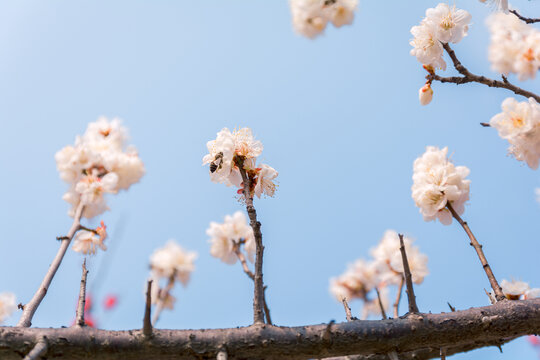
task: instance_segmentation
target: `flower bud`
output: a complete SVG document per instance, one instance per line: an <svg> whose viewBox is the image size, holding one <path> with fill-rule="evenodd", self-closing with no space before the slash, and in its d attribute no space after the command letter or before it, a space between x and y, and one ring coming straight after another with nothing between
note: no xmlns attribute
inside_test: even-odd
<svg viewBox="0 0 540 360"><path fill-rule="evenodd" d="M430 85L432 85L430 83L426 83L423 87L419 89L419 100L421 105L426 105L430 103L432 99L433 95L433 91Z"/></svg>

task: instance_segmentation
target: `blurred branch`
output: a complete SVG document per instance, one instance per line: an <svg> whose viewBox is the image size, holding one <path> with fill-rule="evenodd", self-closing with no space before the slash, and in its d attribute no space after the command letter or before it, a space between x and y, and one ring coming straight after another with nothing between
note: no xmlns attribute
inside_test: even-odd
<svg viewBox="0 0 540 360"><path fill-rule="evenodd" d="M521 15L515 10L509 10L509 12L514 14L515 15L521 20L528 24L530 24L540 22L540 18L530 18L524 17Z"/></svg>
<svg viewBox="0 0 540 360"><path fill-rule="evenodd" d="M382 302L381 298L380 293L377 287L375 287L376 295L377 293L378 304L380 308L381 313L383 320L386 320L387 318L387 316L383 305Z"/></svg>
<svg viewBox="0 0 540 360"><path fill-rule="evenodd" d="M491 269L483 252L482 247L478 242L468 225L457 213L454 209L449 200L446 205L446 206L453 216L459 223L463 228L467 234L470 240L470 245L473 246L482 264L484 270L487 276L491 286L494 292L496 300L499 301L506 299L506 298Z"/></svg>
<svg viewBox="0 0 540 360"><path fill-rule="evenodd" d="M29 303L24 306L23 313L17 325L19 327L30 327L32 319L36 311L46 294L54 276L60 265L73 237L80 228L80 221L85 206L80 202L75 212L73 223L66 236L61 238L61 242L60 247L43 280L39 288Z"/></svg>
<svg viewBox="0 0 540 360"><path fill-rule="evenodd" d="M400 359L409 359L408 354L428 351L428 357L414 357L418 359L435 358L439 356L439 348L447 348L447 355L488 346L496 346L519 336L540 333L540 299L505 301L488 306L438 314L422 314L422 319L413 317L374 321L351 321L332 325L330 334L325 340L328 324L292 327L277 327L263 324L254 326L224 329L184 330L154 330L152 339L144 338L142 330L115 331L101 330L88 327L77 327L53 329L0 327L0 359L20 359L20 354L30 352L36 339L45 336L48 343L48 357L62 356L72 359L85 359L98 356L102 359L134 358L155 359L174 359L215 358L225 343L229 358L279 358L296 359L319 358L352 355L360 355L368 359L383 359L376 354L387 354L395 350Z"/></svg>
<svg viewBox="0 0 540 360"><path fill-rule="evenodd" d="M394 318L398 318L399 316L398 310L403 288L405 279L404 278L403 274L401 274L401 277L397 292L396 299L393 305L394 313Z"/></svg>
<svg viewBox="0 0 540 360"><path fill-rule="evenodd" d="M159 289L157 303L154 316L152 321L152 325L155 326L165 306L165 303L170 295L170 292L174 286L175 282L176 272L175 270L169 278L167 284L164 289Z"/></svg>
<svg viewBox="0 0 540 360"><path fill-rule="evenodd" d="M468 83L474 82L497 88L503 88L511 91L518 95L524 96L528 98L532 97L538 102L540 102L540 96L511 84L507 79L503 79L504 81L493 80L486 77L473 74L464 66L461 63L457 58L455 53L447 43L443 43L444 48L450 57L456 70L464 76L448 77L442 77L434 73L428 74L426 78L431 81L435 80L444 83L454 83L458 85Z"/></svg>

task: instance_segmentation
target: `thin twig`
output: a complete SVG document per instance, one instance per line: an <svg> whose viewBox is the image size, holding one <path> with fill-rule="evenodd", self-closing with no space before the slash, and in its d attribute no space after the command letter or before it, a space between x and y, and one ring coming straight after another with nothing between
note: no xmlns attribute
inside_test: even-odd
<svg viewBox="0 0 540 360"><path fill-rule="evenodd" d="M346 319L347 321L351 321L353 320L351 310L349 306L346 298L344 297L343 296L342 301L345 311L346 315Z"/></svg>
<svg viewBox="0 0 540 360"><path fill-rule="evenodd" d="M165 301L169 297L170 293L170 292L174 286L175 282L176 272L174 271L172 275L169 278L166 287L158 292L158 301L156 307L154 316L152 322L152 324L154 327L159 319L160 315L163 310L165 305Z"/></svg>
<svg viewBox="0 0 540 360"><path fill-rule="evenodd" d="M394 318L398 318L399 314L398 311L400 300L402 295L402 291L404 284L405 279L404 278L403 274L400 275L402 275L398 287L396 299L393 305L394 313Z"/></svg>
<svg viewBox="0 0 540 360"><path fill-rule="evenodd" d="M447 209L451 212L452 216L458 221L463 228L467 234L470 240L470 245L473 246L482 264L484 270L487 276L491 286L495 294L496 301L504 300L506 298L491 269L483 252L482 247L478 242L468 225L457 213L454 209L449 200L446 205Z"/></svg>
<svg viewBox="0 0 540 360"><path fill-rule="evenodd" d="M508 10L515 15L521 20L528 24L530 24L540 22L540 18L530 18L524 17L521 15L515 10Z"/></svg>
<svg viewBox="0 0 540 360"><path fill-rule="evenodd" d="M30 327L31 325L32 319L36 311L46 294L54 276L60 265L74 235L79 230L80 222L84 208L84 206L81 202L77 207L72 225L65 238L64 237L61 241L60 247L43 280L40 286L29 303L24 306L23 313L17 325L19 327Z"/></svg>
<svg viewBox="0 0 540 360"><path fill-rule="evenodd" d="M265 315L266 321L267 324L271 325L273 324L271 318L269 306L267 304L266 298L266 294L267 286L265 285L263 289L263 302Z"/></svg>
<svg viewBox="0 0 540 360"><path fill-rule="evenodd" d="M23 360L36 360L47 352L48 346L48 344L45 337L41 336L31 351L25 356Z"/></svg>
<svg viewBox="0 0 540 360"><path fill-rule="evenodd" d="M153 280L148 280L147 285L146 296L145 309L143 321L143 333L145 337L151 337L152 335L151 311L151 302L152 284Z"/></svg>
<svg viewBox="0 0 540 360"><path fill-rule="evenodd" d="M492 126L488 123L482 122L480 122L480 125L483 127L490 127Z"/></svg>
<svg viewBox="0 0 540 360"><path fill-rule="evenodd" d="M442 360L446 360L446 350L445 348L441 348L440 351L440 359Z"/></svg>
<svg viewBox="0 0 540 360"><path fill-rule="evenodd" d="M454 83L458 85L473 82L484 84L490 87L503 88L528 98L532 97L538 102L540 102L540 96L532 92L520 88L512 84L507 80L500 81L491 79L486 77L473 74L461 64L454 52L447 43L443 43L443 46L452 60L455 68L462 76L448 77L442 77L433 73L427 74L427 79L432 81L434 80L439 81L442 83Z"/></svg>
<svg viewBox="0 0 540 360"><path fill-rule="evenodd" d="M375 287L376 295L377 293L378 302L381 312L381 313L383 320L386 320L387 318L387 316L383 305L382 302L381 298L380 293L377 287Z"/></svg>
<svg viewBox="0 0 540 360"><path fill-rule="evenodd" d="M75 324L80 327L85 326L85 319L84 317L86 297L86 289L87 277L88 271L86 267L86 258L85 258L82 265L82 274L80 286L80 290L77 309L76 314L76 319Z"/></svg>
<svg viewBox="0 0 540 360"><path fill-rule="evenodd" d="M248 277L253 280L254 280L255 276L252 271L248 267L246 259L244 255L240 250L240 244L235 242L233 245L233 251L234 251L242 266L243 270Z"/></svg>
<svg viewBox="0 0 540 360"><path fill-rule="evenodd" d="M398 234L400 241L400 249L402 257L404 272L407 296L408 296L409 313L418 313L419 311L417 305L413 287L411 271L409 265L407 258L405 247L403 239L403 234Z"/></svg>
<svg viewBox="0 0 540 360"><path fill-rule="evenodd" d="M256 211L253 205L253 198L251 194L251 181L244 168L244 157L236 156L235 158L241 175L243 180L243 193L246 204L246 208L254 234L256 247L256 253L254 279L254 297L253 301L254 323L264 323L264 294L263 273L262 269L263 265L263 258L264 248L262 240L262 234L260 229L261 224L257 219Z"/></svg>
<svg viewBox="0 0 540 360"><path fill-rule="evenodd" d="M448 301L447 303L448 305L451 311L451 312L455 312L456 311L455 307L453 307Z"/></svg>

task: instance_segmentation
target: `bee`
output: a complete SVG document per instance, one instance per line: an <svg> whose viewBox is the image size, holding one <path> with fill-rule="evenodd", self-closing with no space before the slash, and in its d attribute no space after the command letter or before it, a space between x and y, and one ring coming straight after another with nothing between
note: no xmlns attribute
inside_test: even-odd
<svg viewBox="0 0 540 360"><path fill-rule="evenodd" d="M217 170L221 168L223 161L223 152L219 152L215 157L213 161L210 164L210 172L213 173Z"/></svg>

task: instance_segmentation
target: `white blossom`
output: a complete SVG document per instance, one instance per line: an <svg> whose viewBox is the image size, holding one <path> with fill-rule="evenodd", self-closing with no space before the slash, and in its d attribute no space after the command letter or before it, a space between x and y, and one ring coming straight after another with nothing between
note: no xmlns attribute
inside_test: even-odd
<svg viewBox="0 0 540 360"><path fill-rule="evenodd" d="M500 12L490 15L486 22L490 30L491 38L488 57L493 70L505 75L512 73L516 73L519 80L534 79L540 67L540 31L532 26L526 24L513 14L505 14Z"/></svg>
<svg viewBox="0 0 540 360"><path fill-rule="evenodd" d="M2 323L10 316L15 312L17 308L15 295L12 293L6 292L2 292L4 293L0 293L0 324Z"/></svg>
<svg viewBox="0 0 540 360"><path fill-rule="evenodd" d="M464 179L469 173L469 168L462 166L455 166L447 157L448 148L440 149L436 147L428 146L425 153L415 161L413 167L414 171L413 175L412 196L416 204L420 209L425 221L431 221L438 218L443 224L448 225L452 223L452 215L446 206L449 201L459 216L464 212L464 207L465 203L469 198L469 192L470 180Z"/></svg>
<svg viewBox="0 0 540 360"><path fill-rule="evenodd" d="M412 27L410 31L414 38L410 41L410 45L414 48L410 52L411 55L416 56L417 59L421 64L444 70L446 70L446 63L443 58L443 47L441 43L436 37L437 29L433 23L422 21L420 25Z"/></svg>
<svg viewBox="0 0 540 360"><path fill-rule="evenodd" d="M257 168L256 184L254 189L254 193L259 199L263 193L264 194L271 197L275 194L276 186L273 181L278 175L277 171L271 167L265 164L261 164L259 168Z"/></svg>
<svg viewBox="0 0 540 360"><path fill-rule="evenodd" d="M540 105L533 98L529 98L529 102L519 102L513 98L506 98L502 104L502 112L494 116L490 121L490 125L498 130L499 136L508 141L510 145L508 152L520 161L525 161L531 169L537 169L539 164L540 156Z"/></svg>
<svg viewBox="0 0 540 360"><path fill-rule="evenodd" d="M77 136L74 146L67 146L56 153L55 158L60 177L70 185L68 192L62 198L72 205L69 215L74 216L75 210L80 203L85 204L84 216L90 218L100 214L108 209L104 197L104 193L115 193L119 190L128 188L133 184L139 181L144 174L144 166L134 147L125 147L127 136L127 130L121 126L120 120L116 119L109 121L103 117L94 122L89 124L85 133L81 136Z"/></svg>
<svg viewBox="0 0 540 360"><path fill-rule="evenodd" d="M96 229L95 232L91 231L83 230L79 230L74 237L72 249L77 252L87 255L94 255L96 252L98 247L105 251L108 249L104 243L104 241L107 237L106 227L102 221L101 226Z"/></svg>
<svg viewBox="0 0 540 360"><path fill-rule="evenodd" d="M315 38L323 32L329 22L338 27L352 23L354 18L354 12L357 8L358 0L289 0L293 26L296 32L309 38Z"/></svg>
<svg viewBox="0 0 540 360"><path fill-rule="evenodd" d="M180 282L185 286L188 284L191 273L194 269L194 261L197 257L197 252L190 252L185 250L173 240L169 240L165 246L154 251L150 258L150 266L153 273L160 278L173 278Z"/></svg>
<svg viewBox="0 0 540 360"><path fill-rule="evenodd" d="M467 35L469 25L471 20L471 16L466 10L458 9L454 6L450 7L447 3L440 3L434 8L430 8L426 10L426 15L425 22L432 23L435 28L435 36L440 42L447 43L449 42L454 43L458 43L463 37Z"/></svg>
<svg viewBox="0 0 540 360"><path fill-rule="evenodd" d="M252 228L247 223L246 217L241 211L237 211L231 216L229 215L225 216L225 221L221 224L214 222L210 222L210 227L206 230L206 234L210 237L209 241L211 245L210 252L212 256L218 258L228 264L235 264L238 258L234 250L237 245L239 252L242 243L248 259L252 262L254 261L255 247L255 241Z"/></svg>
<svg viewBox="0 0 540 360"><path fill-rule="evenodd" d="M511 280L513 281L508 281L505 279L503 279L500 285L502 289L504 294L507 298L512 300L516 300L520 299L520 297L525 295L530 289L529 284L525 282L521 281Z"/></svg>
<svg viewBox="0 0 540 360"><path fill-rule="evenodd" d="M366 299L368 293L377 285L379 278L379 264L373 262L369 262L363 259L357 259L354 263L349 265L344 273L338 277L330 279L330 292L339 302L344 298L351 300L356 298L361 299Z"/></svg>
<svg viewBox="0 0 540 360"><path fill-rule="evenodd" d="M419 100L421 105L425 105L429 104L432 100L433 96L433 91L430 83L426 83L423 87L419 89Z"/></svg>

